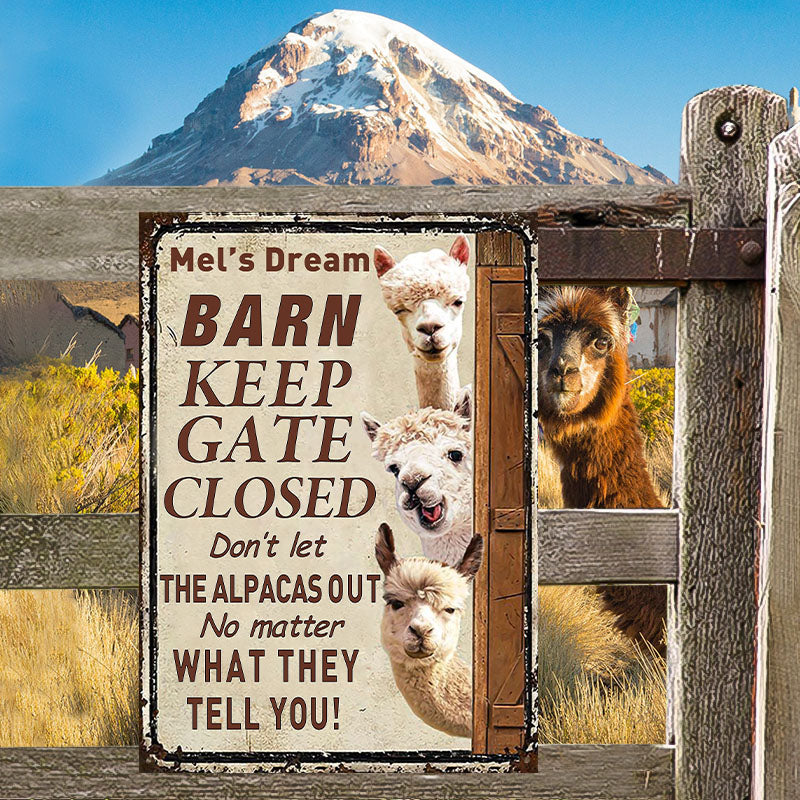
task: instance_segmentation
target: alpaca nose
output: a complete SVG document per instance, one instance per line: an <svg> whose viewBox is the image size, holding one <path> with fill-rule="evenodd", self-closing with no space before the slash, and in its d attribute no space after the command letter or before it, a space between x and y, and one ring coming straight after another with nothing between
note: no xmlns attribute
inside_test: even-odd
<svg viewBox="0 0 800 800"><path fill-rule="evenodd" d="M424 334L428 336L432 336L439 330L443 327L440 323L433 321L428 321L426 322L422 322L417 325L417 331Z"/></svg>
<svg viewBox="0 0 800 800"><path fill-rule="evenodd" d="M579 372L578 368L573 361L569 361L563 357L560 357L555 363L551 365L550 372L555 377L565 377Z"/></svg>
<svg viewBox="0 0 800 800"><path fill-rule="evenodd" d="M409 625L408 629L411 634L417 638L421 640L432 632L432 627L429 625L424 625L419 623Z"/></svg>
<svg viewBox="0 0 800 800"><path fill-rule="evenodd" d="M414 495L422 484L429 479L429 475L422 476L416 475L406 477L402 477L400 481L402 485L410 495Z"/></svg>

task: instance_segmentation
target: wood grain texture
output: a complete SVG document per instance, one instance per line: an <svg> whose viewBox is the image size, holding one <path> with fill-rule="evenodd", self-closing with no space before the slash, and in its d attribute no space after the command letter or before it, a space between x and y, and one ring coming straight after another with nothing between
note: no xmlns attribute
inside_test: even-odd
<svg viewBox="0 0 800 800"><path fill-rule="evenodd" d="M489 492L490 444L490 431L487 423L491 393L491 375L490 360L492 333L491 316L491 289L490 270L478 268L476 272L476 282L475 370L474 381L475 419L473 476L474 484L473 509L474 530L485 537L490 528ZM484 565L478 572L474 581L473 600L473 727L472 745L473 752L486 752L489 709L484 691L477 688L487 686L489 585L488 568ZM478 251L485 253L486 248L481 249L483 236L478 236Z"/></svg>
<svg viewBox="0 0 800 800"><path fill-rule="evenodd" d="M675 647L670 679L676 748L676 800L749 797L751 770L751 707L755 625L754 568L761 444L763 289L757 283L733 282L726 283L694 282L680 296L678 311L678 356L676 366L676 502L681 511L680 575L676 600ZM786 125L785 102L774 94L748 87L734 87L703 93L689 102L683 115L682 178L694 190L693 223L696 227L749 226L765 218L766 144ZM739 125L742 133L734 144L722 142L715 130L725 116Z"/></svg>
<svg viewBox="0 0 800 800"><path fill-rule="evenodd" d="M136 280L138 275L138 214L142 211L228 211L324 214L418 214L437 215L443 212L524 218L540 225L600 224L637 227L655 224L680 227L688 222L689 196L684 187L576 186L441 187L53 187L0 188L0 228L3 232L3 247L0 251L0 272L5 277L69 280Z"/></svg>
<svg viewBox="0 0 800 800"><path fill-rule="evenodd" d="M479 235L476 251L476 266L506 266L524 267L525 259L525 242L519 234L501 231L493 231Z"/></svg>
<svg viewBox="0 0 800 800"><path fill-rule="evenodd" d="M484 542L488 583L488 647L485 697L489 707L489 724L486 732L487 752L496 753L508 748L513 751L523 745L523 729L496 724L495 706L519 705L523 703L527 683L525 672L525 599L524 590L526 577L525 550L526 529L523 515L518 529L498 534L490 523ZM492 330L490 354L491 385L487 419L490 439L489 491L490 522L494 520L494 510L499 507L523 507L528 495L526 484L530 477L525 465L525 416L524 389L526 380L524 326L499 333L499 323L524 308L524 281L492 281L490 322ZM507 238L509 259L511 237Z"/></svg>
<svg viewBox="0 0 800 800"><path fill-rule="evenodd" d="M0 515L0 588L84 588L137 587L139 580L138 516L134 514L113 514L73 515Z"/></svg>
<svg viewBox="0 0 800 800"><path fill-rule="evenodd" d="M539 251L537 271L540 284L560 284L576 282L603 283L615 282L630 285L664 282L678 284L694 279L721 280L764 280L764 228L718 229L662 229L570 228L541 228L538 233ZM741 248L750 243L761 248L761 257L748 262L741 256Z"/></svg>
<svg viewBox="0 0 800 800"><path fill-rule="evenodd" d="M539 558L539 583L547 584L663 583L676 581L678 576L678 513L673 510L540 510L538 514Z"/></svg>
<svg viewBox="0 0 800 800"><path fill-rule="evenodd" d="M135 514L113 515L0 515L0 588L134 588L138 586L138 520ZM543 584L563 584L633 582L672 582L676 579L678 535L677 512L658 510L540 510L538 514L539 562L539 582ZM490 517L487 502L488 493L475 494L479 504L475 527L481 530L520 531L524 522L522 508L500 508L498 517Z"/></svg>
<svg viewBox="0 0 800 800"><path fill-rule="evenodd" d="M671 747L643 745L609 746L573 745L541 746L539 774L367 774L361 773L316 775L311 782L308 775L281 775L139 774L136 748L0 748L0 773L3 777L1 793L4 798L24 800L100 800L111 797L119 800L254 800L264 798L279 800L336 799L369 800L439 800L443 798L485 800L488 796L512 800L666 800L672 797L673 753Z"/></svg>
<svg viewBox="0 0 800 800"><path fill-rule="evenodd" d="M796 754L800 735L800 572L800 354L800 125L774 139L769 150L768 233L768 270L766 301L766 322L764 424L759 582L758 650L756 696L756 733L753 796L759 800L787 800L800 796L800 760Z"/></svg>
<svg viewBox="0 0 800 800"><path fill-rule="evenodd" d="M681 145L680 179L692 190L692 223L698 227L743 227L756 225L765 221L767 177L766 160L768 143L787 126L786 98L751 86L728 86L704 92L691 99L684 109ZM738 137L728 142L719 135L720 127L726 121L738 126Z"/></svg>
<svg viewBox="0 0 800 800"><path fill-rule="evenodd" d="M506 231L491 231L480 234L477 238L476 255L476 266L505 266L511 264L511 234Z"/></svg>
<svg viewBox="0 0 800 800"><path fill-rule="evenodd" d="M693 284L678 302L679 355L676 366L676 454L678 461L675 496L682 513L676 640L678 661L674 684L677 746L676 799L693 800L709 797L749 797L751 751L751 705L756 607L754 592L754 573L761 428L762 298L757 286Z"/></svg>

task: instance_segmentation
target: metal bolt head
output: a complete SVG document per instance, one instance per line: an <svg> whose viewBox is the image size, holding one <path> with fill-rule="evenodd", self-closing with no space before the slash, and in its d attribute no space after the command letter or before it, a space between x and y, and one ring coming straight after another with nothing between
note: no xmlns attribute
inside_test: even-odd
<svg viewBox="0 0 800 800"><path fill-rule="evenodd" d="M756 265L761 259L764 252L762 244L753 240L748 240L741 245L739 250L742 261L749 265Z"/></svg>
<svg viewBox="0 0 800 800"><path fill-rule="evenodd" d="M737 140L741 132L739 124L732 120L724 120L717 126L717 134L720 139L726 142L731 143Z"/></svg>

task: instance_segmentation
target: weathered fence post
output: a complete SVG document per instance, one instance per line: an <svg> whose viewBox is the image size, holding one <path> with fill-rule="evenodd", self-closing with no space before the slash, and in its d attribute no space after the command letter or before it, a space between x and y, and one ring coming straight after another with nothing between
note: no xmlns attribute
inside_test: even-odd
<svg viewBox="0 0 800 800"><path fill-rule="evenodd" d="M766 326L761 536L759 566L759 597L756 704L756 728L753 795L758 800L788 800L800 794L800 760L797 755L800 729L800 482L800 317L800 124L777 137L770 146L767 209L767 257Z"/></svg>
<svg viewBox="0 0 800 800"><path fill-rule="evenodd" d="M676 499L681 512L680 575L674 606L671 688L676 750L676 800L741 800L751 793L751 720L755 623L754 569L761 444L763 286L756 280L732 282L693 281L681 294L678 315L678 358L676 368ZM694 97L684 109L680 177L693 190L692 226L701 228L754 226L765 221L767 144L787 126L785 99L754 87L736 86L711 90ZM721 396L711 396L710 387L722 387Z"/></svg>

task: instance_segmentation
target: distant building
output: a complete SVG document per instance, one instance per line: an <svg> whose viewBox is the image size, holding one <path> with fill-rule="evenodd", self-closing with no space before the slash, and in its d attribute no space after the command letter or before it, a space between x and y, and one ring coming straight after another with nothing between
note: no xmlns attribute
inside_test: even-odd
<svg viewBox="0 0 800 800"><path fill-rule="evenodd" d="M73 365L83 365L95 357L99 368L111 367L119 371L126 370L125 339L121 329L100 313L90 308L73 304L48 281L0 281L0 368L19 365L33 361L40 356L56 358L69 351Z"/></svg>
<svg viewBox="0 0 800 800"><path fill-rule="evenodd" d="M640 316L635 340L629 344L628 351L631 366L635 369L644 369L654 367L675 367L677 324L677 289L666 290L662 288L634 288L634 295L640 308Z"/></svg>
<svg viewBox="0 0 800 800"><path fill-rule="evenodd" d="M125 356L126 370L132 366L139 371L140 367L140 325L139 318L131 314L126 314L119 324L119 327L123 334L125 345Z"/></svg>

